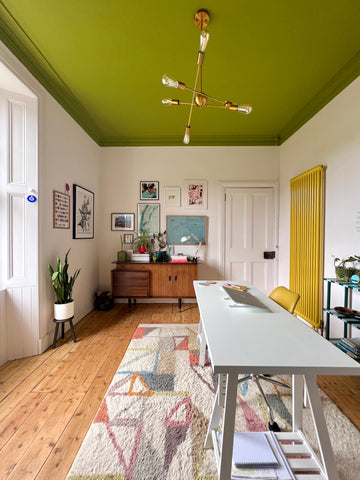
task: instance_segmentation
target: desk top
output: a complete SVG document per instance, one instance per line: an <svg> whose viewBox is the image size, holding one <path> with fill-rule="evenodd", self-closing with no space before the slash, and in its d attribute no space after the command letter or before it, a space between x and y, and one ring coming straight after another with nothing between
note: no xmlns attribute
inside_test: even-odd
<svg viewBox="0 0 360 480"><path fill-rule="evenodd" d="M255 297L264 306L244 305L234 306L234 301L230 299L222 286L226 282L220 281L208 284L203 281L194 281L194 286L211 363L215 373L224 373L305 374L360 375L360 365L293 315L281 307L264 294L246 282L231 282L249 286L247 292Z"/></svg>

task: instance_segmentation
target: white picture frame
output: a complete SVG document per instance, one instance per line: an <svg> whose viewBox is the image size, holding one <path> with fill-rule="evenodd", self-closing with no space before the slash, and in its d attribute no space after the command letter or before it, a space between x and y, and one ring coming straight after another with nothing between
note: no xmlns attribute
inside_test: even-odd
<svg viewBox="0 0 360 480"><path fill-rule="evenodd" d="M164 188L165 198L165 206L168 207L180 207L181 205L181 188L179 187L166 187Z"/></svg>
<svg viewBox="0 0 360 480"><path fill-rule="evenodd" d="M184 180L183 197L183 207L187 209L195 210L200 209L207 209L207 180Z"/></svg>

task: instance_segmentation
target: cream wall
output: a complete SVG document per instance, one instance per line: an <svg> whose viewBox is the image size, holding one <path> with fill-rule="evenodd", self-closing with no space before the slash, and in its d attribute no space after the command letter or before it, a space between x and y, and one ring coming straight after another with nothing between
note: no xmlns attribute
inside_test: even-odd
<svg viewBox="0 0 360 480"><path fill-rule="evenodd" d="M279 168L279 152L277 147L201 147L181 146L179 147L157 147L103 148L101 155L101 185L102 211L100 229L100 285L102 289L110 289L110 270L115 266L111 264L116 258L116 253L120 248L120 234L110 230L110 221L111 213L122 212L136 212L139 201L139 185L141 180L158 180L160 184L160 197L161 231L166 230L166 215L206 215L208 219L208 241L206 246L201 247L200 256L204 261L199 267L199 278L222 278L222 255L221 248L223 195L222 182L277 180ZM165 186L182 186L185 179L205 179L208 183L208 209L195 211L183 208L165 208L163 190ZM177 246L176 249L185 253L194 254L194 247Z"/></svg>
<svg viewBox="0 0 360 480"><path fill-rule="evenodd" d="M290 179L303 172L320 164L326 166L325 179L325 232L324 269L325 277L335 277L332 255L343 257L353 254L360 255L360 196L359 192L360 162L360 78L358 78L280 147L280 239L280 268L279 275L280 283L288 284L289 260L289 204L290 196L289 183ZM332 317L331 337L342 337L343 323ZM335 287L332 297L332 306L343 305L343 290ZM353 308L360 309L359 294L354 294ZM359 336L359 330L353 328L353 336Z"/></svg>

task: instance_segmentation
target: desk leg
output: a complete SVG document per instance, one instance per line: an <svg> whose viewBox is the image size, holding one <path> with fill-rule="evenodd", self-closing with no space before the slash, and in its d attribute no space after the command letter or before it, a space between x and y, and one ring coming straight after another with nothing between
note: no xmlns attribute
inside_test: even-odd
<svg viewBox="0 0 360 480"><path fill-rule="evenodd" d="M304 383L302 375L292 375L292 384L293 388L292 397L292 428L294 432L302 429L303 421L303 399Z"/></svg>
<svg viewBox="0 0 360 480"><path fill-rule="evenodd" d="M228 374L227 379L225 399L223 424L222 441L220 452L219 475L219 480L228 480L231 478L232 458L234 435L234 431L236 407L236 395L238 383L238 374Z"/></svg>
<svg viewBox="0 0 360 480"><path fill-rule="evenodd" d="M307 388L308 397L318 443L320 451L322 463L327 477L332 480L339 480L339 478L331 444L321 403L315 375L304 375L304 377Z"/></svg>

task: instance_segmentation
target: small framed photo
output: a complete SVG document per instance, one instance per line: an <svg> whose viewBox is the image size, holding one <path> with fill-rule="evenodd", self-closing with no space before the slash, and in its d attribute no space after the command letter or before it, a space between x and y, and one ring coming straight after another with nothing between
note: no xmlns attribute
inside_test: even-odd
<svg viewBox="0 0 360 480"><path fill-rule="evenodd" d="M75 184L73 184L73 239L90 239L94 238L94 193L85 188Z"/></svg>
<svg viewBox="0 0 360 480"><path fill-rule="evenodd" d="M140 181L140 200L142 201L151 200L149 201L159 200L159 183L160 182L151 180L152 181Z"/></svg>
<svg viewBox="0 0 360 480"><path fill-rule="evenodd" d="M53 228L66 229L70 229L70 195L60 192L53 190Z"/></svg>
<svg viewBox="0 0 360 480"><path fill-rule="evenodd" d="M191 209L207 209L207 180L184 180L184 207Z"/></svg>
<svg viewBox="0 0 360 480"><path fill-rule="evenodd" d="M168 207L180 207L181 199L180 193L181 191L180 187L165 187L165 205Z"/></svg>
<svg viewBox="0 0 360 480"><path fill-rule="evenodd" d="M135 224L135 214L133 213L112 213L111 216L111 230L116 231L123 231L134 230Z"/></svg>
<svg viewBox="0 0 360 480"><path fill-rule="evenodd" d="M123 237L124 244L133 244L134 242L134 234L124 234Z"/></svg>

